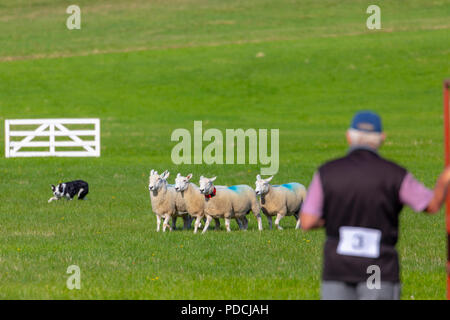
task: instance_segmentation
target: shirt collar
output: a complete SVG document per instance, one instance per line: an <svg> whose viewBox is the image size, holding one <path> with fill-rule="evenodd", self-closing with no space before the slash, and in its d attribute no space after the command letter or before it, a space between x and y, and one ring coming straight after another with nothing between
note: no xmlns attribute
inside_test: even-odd
<svg viewBox="0 0 450 320"><path fill-rule="evenodd" d="M359 150L363 150L372 152L378 155L378 150L370 147L366 145L351 145L349 149L348 150L348 154L349 154L354 151Z"/></svg>

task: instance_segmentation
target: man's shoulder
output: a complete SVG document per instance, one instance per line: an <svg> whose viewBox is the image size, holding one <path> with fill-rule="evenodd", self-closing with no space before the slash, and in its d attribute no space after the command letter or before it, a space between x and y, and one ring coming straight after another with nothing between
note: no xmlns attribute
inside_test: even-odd
<svg viewBox="0 0 450 320"><path fill-rule="evenodd" d="M406 174L407 170L407 169L393 161L382 157L380 155L380 160L385 166L390 167L399 171L405 172Z"/></svg>

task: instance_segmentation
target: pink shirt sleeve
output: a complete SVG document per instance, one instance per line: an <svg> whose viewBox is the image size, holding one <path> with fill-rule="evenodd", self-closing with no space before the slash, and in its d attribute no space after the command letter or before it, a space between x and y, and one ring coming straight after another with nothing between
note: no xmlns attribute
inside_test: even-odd
<svg viewBox="0 0 450 320"><path fill-rule="evenodd" d="M433 197L434 194L433 191L427 188L421 183L416 180L411 173L407 173L402 183L399 194L400 200L404 205L407 205L417 212L421 212L425 210Z"/></svg>
<svg viewBox="0 0 450 320"><path fill-rule="evenodd" d="M318 217L321 217L323 213L322 211L323 207L323 191L319 174L317 171L314 175L310 185L308 189L306 199L304 203L301 212Z"/></svg>

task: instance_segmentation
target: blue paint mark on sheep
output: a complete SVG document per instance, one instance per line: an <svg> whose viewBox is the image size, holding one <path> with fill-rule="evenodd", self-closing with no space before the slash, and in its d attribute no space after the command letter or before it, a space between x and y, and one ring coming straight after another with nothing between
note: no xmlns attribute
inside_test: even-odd
<svg viewBox="0 0 450 320"><path fill-rule="evenodd" d="M231 186L227 188L235 192L239 193L241 191L239 187L240 186Z"/></svg>
<svg viewBox="0 0 450 320"><path fill-rule="evenodd" d="M286 184L283 184L282 187L284 187L288 189L293 190L294 189L294 185L290 183Z"/></svg>
<svg viewBox="0 0 450 320"><path fill-rule="evenodd" d="M286 183L288 184L276 185L271 186L274 187L282 187L286 188L291 191L293 192L297 192L296 191L298 187L298 184L296 183Z"/></svg>

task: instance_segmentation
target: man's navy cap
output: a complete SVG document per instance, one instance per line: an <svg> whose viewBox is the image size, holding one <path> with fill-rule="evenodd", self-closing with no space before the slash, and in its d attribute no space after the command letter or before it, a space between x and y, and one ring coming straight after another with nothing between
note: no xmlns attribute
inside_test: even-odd
<svg viewBox="0 0 450 320"><path fill-rule="evenodd" d="M351 128L356 130L368 132L381 133L382 131L382 126L381 119L379 115L371 111L361 111L356 113L352 120Z"/></svg>

